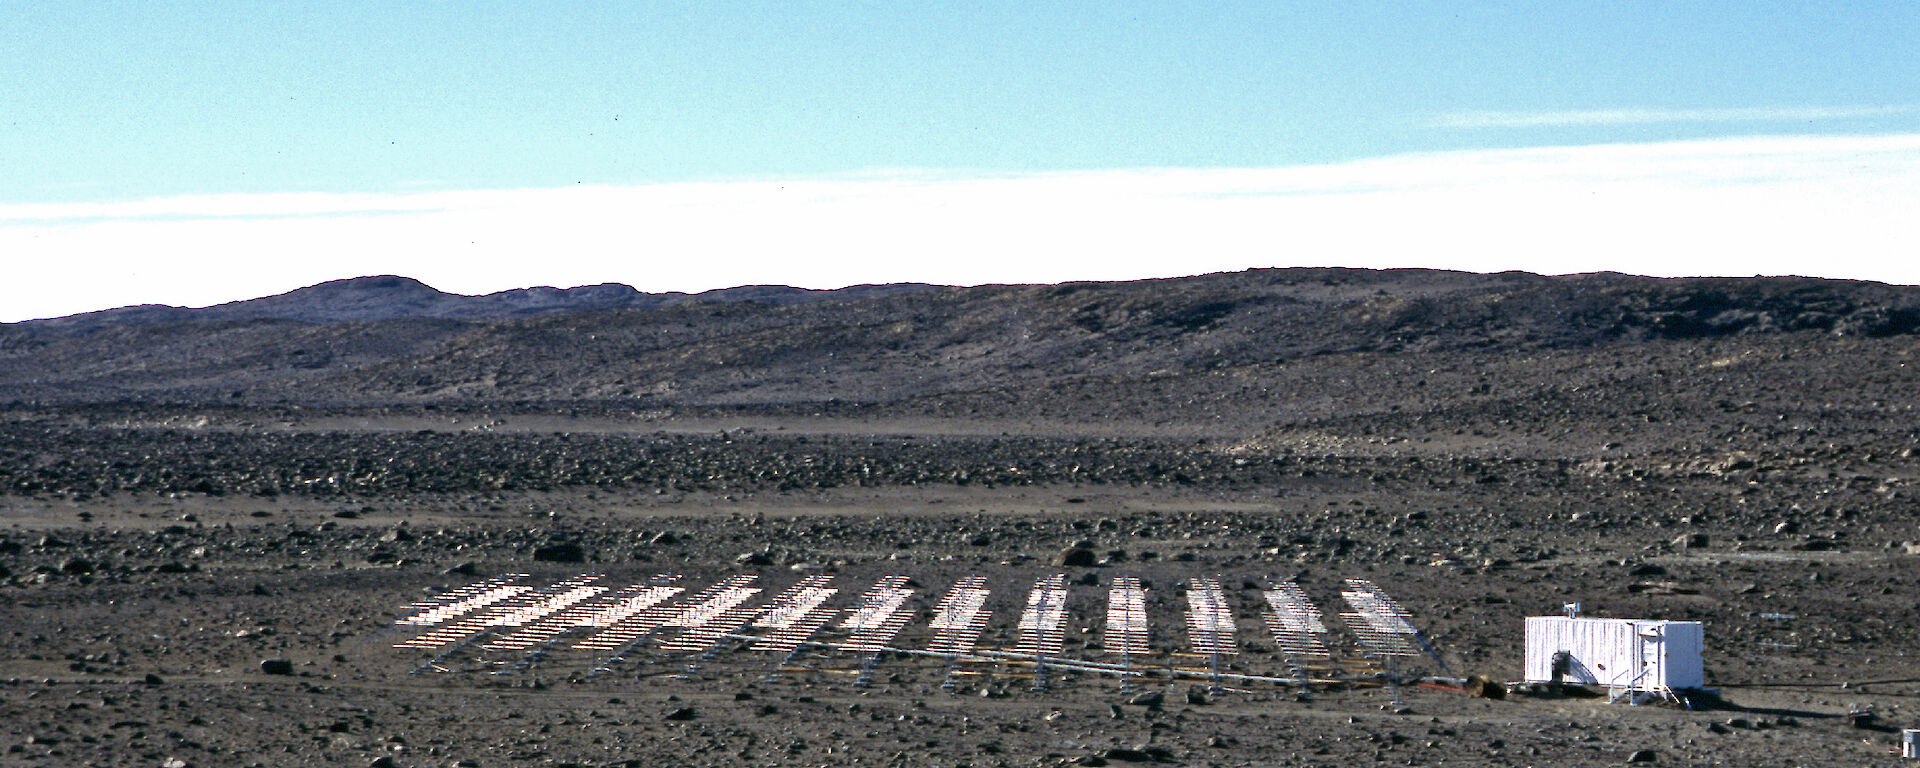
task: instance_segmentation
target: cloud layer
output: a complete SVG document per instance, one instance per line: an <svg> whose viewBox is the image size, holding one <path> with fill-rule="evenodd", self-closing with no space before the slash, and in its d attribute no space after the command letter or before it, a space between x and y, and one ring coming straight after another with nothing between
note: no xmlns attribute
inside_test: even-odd
<svg viewBox="0 0 1920 768"><path fill-rule="evenodd" d="M1617 126L1695 123L1780 122L1812 122L1920 115L1920 106L1837 106L1833 107L1770 107L1703 109L1660 109L1638 108L1525 112L1503 111L1465 111L1445 114L1430 122L1431 127L1472 129Z"/></svg>
<svg viewBox="0 0 1920 768"><path fill-rule="evenodd" d="M1908 221L1920 205L1920 134L1776 137L1418 154L1316 166L1233 169L1148 169L997 175L902 171L835 177L545 189L211 196L77 204L0 206L0 247L12 276L0 288L0 321L52 316L136 303L201 305L274 293L328 279L385 272L413 276L446 290L471 294L524 286L626 282L644 290L699 290L760 282L826 288L869 282L915 281L952 284L1146 278L1271 266L1429 267L1483 271L1517 269L1553 274L1606 270L1665 276L1794 274L1920 284L1920 231Z"/></svg>

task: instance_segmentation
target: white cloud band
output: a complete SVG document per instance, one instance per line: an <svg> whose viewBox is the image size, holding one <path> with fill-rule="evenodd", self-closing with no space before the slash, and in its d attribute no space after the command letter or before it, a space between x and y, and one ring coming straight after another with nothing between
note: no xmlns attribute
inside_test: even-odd
<svg viewBox="0 0 1920 768"><path fill-rule="evenodd" d="M199 305L268 294L337 277L381 273L409 274L445 290L476 293L523 286L626 282L645 290L700 290L749 283L783 283L807 287L902 281L966 284L1158 277L1265 266L1428 267L1561 273L1608 270L1657 275L1798 274L1920 284L1920 231L1909 220L1920 205L1920 134L1778 137L1419 154L1317 166L1240 169L1147 169L987 176L905 172L782 180L354 195L236 195L62 205L0 205L0 248L12 279L0 282L0 320L20 320L144 302Z"/></svg>
<svg viewBox="0 0 1920 768"><path fill-rule="evenodd" d="M1920 107L1902 105L1896 106L1777 107L1703 109L1671 109L1637 108L1527 112L1503 111L1463 111L1441 115L1430 122L1430 127L1468 129L1617 126L1692 123L1780 122L1812 122L1920 115Z"/></svg>

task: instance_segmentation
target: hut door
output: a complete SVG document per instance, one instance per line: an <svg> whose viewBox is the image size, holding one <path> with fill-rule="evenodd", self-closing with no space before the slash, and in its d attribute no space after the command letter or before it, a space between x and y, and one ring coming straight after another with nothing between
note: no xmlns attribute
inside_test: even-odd
<svg viewBox="0 0 1920 768"><path fill-rule="evenodd" d="M1635 682L1634 687L1644 689L1664 687L1664 671L1662 667L1664 655L1664 634L1659 627L1646 627L1639 630L1640 659L1636 675L1640 678Z"/></svg>

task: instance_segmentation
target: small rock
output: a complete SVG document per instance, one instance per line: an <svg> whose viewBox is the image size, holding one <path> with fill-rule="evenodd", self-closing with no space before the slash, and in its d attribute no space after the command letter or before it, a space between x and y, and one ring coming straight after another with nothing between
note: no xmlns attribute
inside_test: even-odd
<svg viewBox="0 0 1920 768"><path fill-rule="evenodd" d="M741 554L735 557L735 562L740 565L759 566L765 566L773 564L772 558L765 552L761 551L755 551Z"/></svg>
<svg viewBox="0 0 1920 768"><path fill-rule="evenodd" d="M690 707L682 707L674 710L665 715L664 719L671 721L688 721L696 718L697 714L696 710Z"/></svg>
<svg viewBox="0 0 1920 768"><path fill-rule="evenodd" d="M1164 695L1158 691L1148 691L1136 695L1128 699L1126 703L1130 705L1154 708L1160 707L1164 702Z"/></svg>
<svg viewBox="0 0 1920 768"><path fill-rule="evenodd" d="M655 535L649 540L649 544L660 546L672 545L679 542L679 538L671 532L664 531Z"/></svg>
<svg viewBox="0 0 1920 768"><path fill-rule="evenodd" d="M261 673L270 675L291 675L293 671L293 664L290 660L281 658L263 660L260 664Z"/></svg>
<svg viewBox="0 0 1920 768"><path fill-rule="evenodd" d="M1069 547L1061 552L1056 560L1056 565L1067 567L1095 567L1099 561L1095 552L1091 549L1083 547Z"/></svg>
<svg viewBox="0 0 1920 768"><path fill-rule="evenodd" d="M585 553L583 548L575 543L559 543L536 549L533 554L533 559L537 561L569 563L580 563L585 561Z"/></svg>
<svg viewBox="0 0 1920 768"><path fill-rule="evenodd" d="M146 673L144 680L145 685L156 686L164 684L164 679L153 673Z"/></svg>
<svg viewBox="0 0 1920 768"><path fill-rule="evenodd" d="M474 575L477 571L477 563L473 561L467 561L449 568L444 573L451 575Z"/></svg>
<svg viewBox="0 0 1920 768"><path fill-rule="evenodd" d="M1191 705L1206 705L1210 703L1210 700L1205 689L1199 686L1195 686L1188 689L1186 693L1186 702Z"/></svg>
<svg viewBox="0 0 1920 768"><path fill-rule="evenodd" d="M1627 758L1627 763L1649 763L1658 761L1658 753L1653 750L1643 750L1633 751Z"/></svg>
<svg viewBox="0 0 1920 768"><path fill-rule="evenodd" d="M376 758L369 763L369 768L396 768L397 764L390 756L381 756Z"/></svg>

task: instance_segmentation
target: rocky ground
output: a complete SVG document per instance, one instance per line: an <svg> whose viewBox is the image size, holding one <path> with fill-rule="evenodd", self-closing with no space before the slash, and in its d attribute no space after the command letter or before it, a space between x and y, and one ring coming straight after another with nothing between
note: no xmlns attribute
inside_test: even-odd
<svg viewBox="0 0 1920 768"><path fill-rule="evenodd" d="M1103 455L1117 476L952 479L947 452L974 457L967 469L1070 453L1035 438L937 452L898 438L861 442L882 467L923 467L908 484L892 468L865 483L713 482L722 488L365 491L264 495L142 491L12 497L0 551L5 570L1 741L18 764L206 765L391 764L850 764L1035 765L1155 760L1194 765L1617 764L1643 749L1672 764L1786 765L1875 759L1892 747L1892 733L1855 728L1845 713L1872 706L1887 724L1910 725L1904 709L1920 682L1868 683L1909 676L1920 559L1901 544L1919 538L1905 506L1872 487L1836 482L1796 512L1787 493L1710 476L1657 483L1504 467L1497 482L1436 478L1313 460L1250 468L1151 440ZM1054 571L1071 578L1069 655L1097 661L1107 579L1132 574L1149 582L1154 645L1181 651L1180 586L1190 576L1221 576L1241 623L1239 671L1281 675L1285 668L1258 619L1260 585L1293 578L1330 607L1344 577L1370 578L1405 603L1454 673L1518 679L1521 619L1579 599L1590 613L1707 621L1709 677L1724 699L1700 711L1524 695L1497 702L1429 689L1404 689L1400 709L1379 688L1313 692L1265 683L1190 704L1182 682L1157 709L1131 705L1114 678L1073 674L1036 693L1013 668L945 693L938 660L885 658L871 688L851 684L858 656L828 653L809 662L822 669L766 680L772 662L745 650L728 651L685 680L661 677L682 663L647 645L639 663L590 679L578 658L503 676L462 655L449 673L407 674L429 655L390 647L408 635L391 624L411 600L493 574L527 570L538 584L592 571L619 585L676 572L695 586L750 572L777 590L818 569L859 590L886 573L914 578L918 616L900 645L923 648L931 602L961 575L983 574L996 591L989 645L1005 644L1028 584ZM688 478L719 434L649 435L657 470ZM1055 558L1074 544L1089 544L1103 565L1060 568ZM582 563L536 561L536 549L577 544ZM788 435L828 454L853 437ZM263 673L266 659L291 661L291 675ZM737 461L784 453L760 447Z"/></svg>
<svg viewBox="0 0 1920 768"><path fill-rule="evenodd" d="M986 289L972 299L931 290L864 300L851 323L829 301L756 310L749 303L575 316L543 303L540 316L488 325L289 325L274 317L154 326L10 326L0 333L0 765L1305 765L1854 765L1890 760L1899 727L1917 727L1920 559L1911 298L1897 289L1802 282L1651 285L1607 277L1583 288L1529 276L1435 277L1311 271L1194 283ZM1151 706L1110 677L1061 670L1038 692L1021 665L980 666L948 692L942 660L886 653L863 688L858 654L818 651L778 677L768 655L733 646L694 667L652 642L604 675L591 655L560 653L511 675L470 649L429 674L394 620L420 598L511 571L542 585L587 572L620 586L669 572L694 589L734 574L756 574L770 594L814 573L835 576L843 604L884 575L911 576L913 618L895 645L923 649L934 601L961 576L979 574L994 591L985 646L1006 646L1033 581L1058 572L1069 579L1067 657L1101 662L1106 587L1117 575L1146 580L1155 665L1185 664L1184 581L1218 576L1239 624L1230 672L1276 676L1286 667L1260 620L1262 586L1291 579L1332 609L1344 578L1369 578L1404 603L1439 653L1400 672L1520 678L1522 620L1579 600L1589 614L1705 621L1708 683L1719 691L1691 708L1519 693L1497 701L1432 688L1250 684L1217 693L1153 680ZM596 351L581 338L618 331L627 352ZM677 366L725 375L658 379Z"/></svg>

